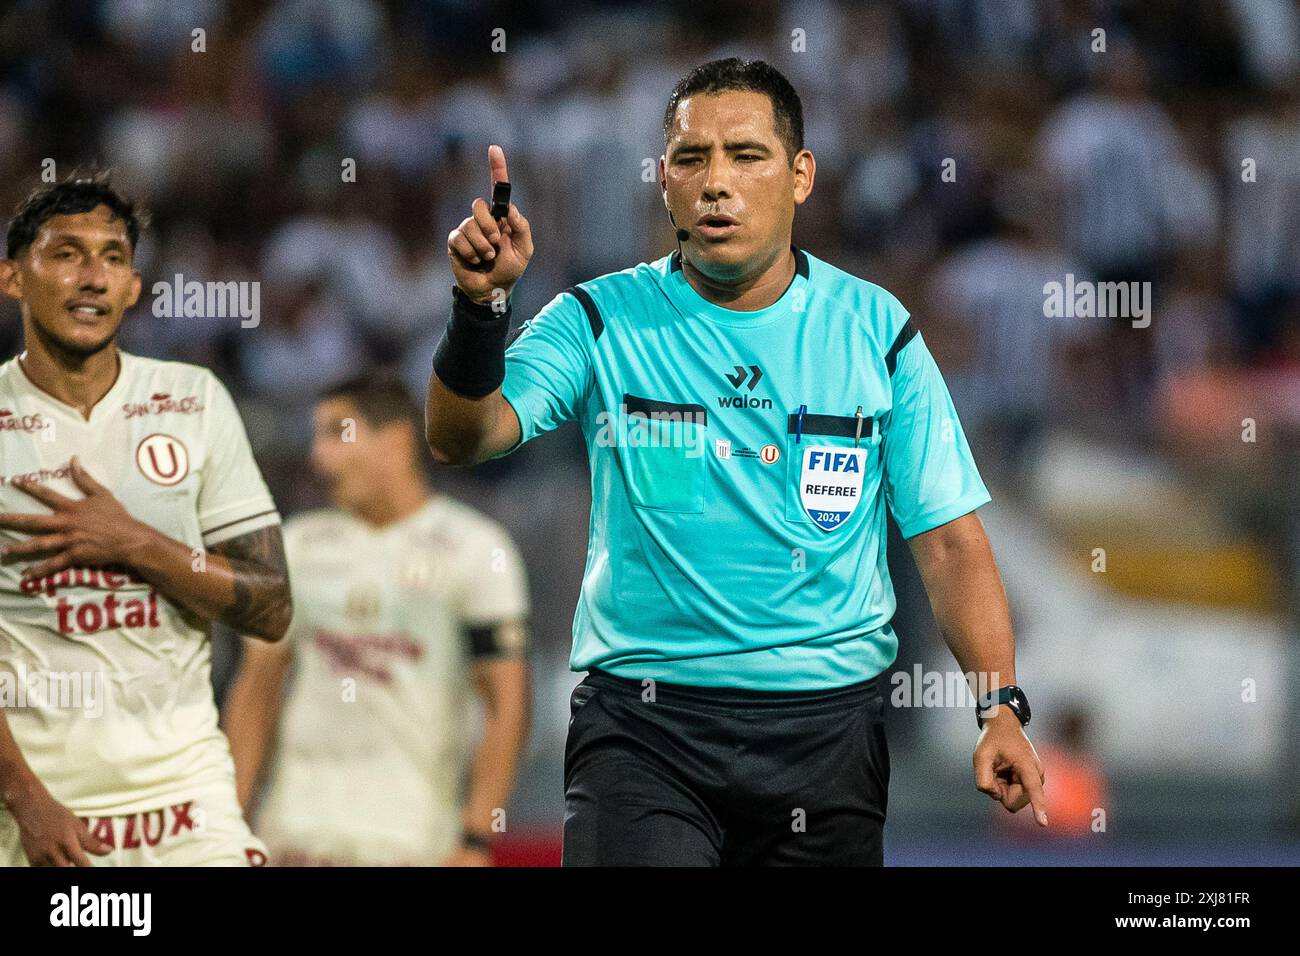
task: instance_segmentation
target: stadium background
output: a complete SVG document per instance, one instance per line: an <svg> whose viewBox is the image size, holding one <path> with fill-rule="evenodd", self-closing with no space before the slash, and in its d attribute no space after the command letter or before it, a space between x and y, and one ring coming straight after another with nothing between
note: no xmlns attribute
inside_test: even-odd
<svg viewBox="0 0 1300 956"><path fill-rule="evenodd" d="M969 758L976 734L969 707L897 707L889 713L893 775L886 847L888 863L1264 863L1300 860L1300 706L1296 705L1300 508L1300 11L1289 0L900 0L888 3L796 2L515 4L404 0L14 0L0 5L0 203L9 211L51 158L60 174L87 160L108 166L154 210L155 228L136 254L147 292L123 326L127 350L211 366L234 391L271 488L285 515L322 503L303 466L313 394L337 378L379 362L399 369L419 397L450 302L445 237L486 189L486 144L504 145L518 202L532 223L538 251L514 299L521 320L567 285L667 253L673 239L650 168L662 151L661 110L676 78L716 55L762 56L786 72L804 101L807 143L819 161L816 191L796 217L795 241L818 256L891 289L913 311L946 377L995 502L983 510L1017 622L1019 673L1035 707L1032 737L1047 763L1054 836L1045 839L974 791ZM532 581L536 713L533 737L510 814L503 860L554 861L558 852L571 616L585 556L589 487L580 435L570 426L488 466L436 472L436 485L501 520L520 544ZM155 317L149 287L180 273L187 279L260 282L261 322ZM1045 318L1043 284L1065 278L1152 282L1152 320ZM894 538L901 674L954 672L904 545ZM0 357L18 351L17 309L0 304ZM225 690L234 646L220 635L215 682ZM340 176L346 158L356 160L356 182Z"/></svg>

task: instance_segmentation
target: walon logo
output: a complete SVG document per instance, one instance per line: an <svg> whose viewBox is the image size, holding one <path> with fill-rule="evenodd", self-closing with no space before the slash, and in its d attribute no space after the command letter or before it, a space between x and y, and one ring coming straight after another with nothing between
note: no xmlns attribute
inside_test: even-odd
<svg viewBox="0 0 1300 956"><path fill-rule="evenodd" d="M724 373L727 380L734 388L739 389L748 381L748 389L751 393L763 376L761 369L756 365L745 366L735 365L733 373ZM759 399L753 398L748 395L737 396L718 396L719 407L746 408L760 408L769 409L773 407L771 399Z"/></svg>

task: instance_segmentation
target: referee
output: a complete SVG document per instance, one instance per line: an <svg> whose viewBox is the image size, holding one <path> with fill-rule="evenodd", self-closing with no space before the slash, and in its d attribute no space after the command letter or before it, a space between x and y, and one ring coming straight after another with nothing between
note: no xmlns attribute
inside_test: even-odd
<svg viewBox="0 0 1300 956"><path fill-rule="evenodd" d="M879 676L895 660L894 598L885 560L887 506L913 550L939 625L962 671L977 678L980 733L973 757L976 787L1014 812L1029 804L1045 827L1042 766L1022 729L1030 708L1016 682L1010 614L993 555L975 509L989 501L941 375L908 312L891 293L791 246L793 215L813 189L816 161L803 144L802 103L785 77L765 62L729 59L698 66L677 84L666 108L659 182L679 243L671 255L568 288L527 321L507 349L509 294L534 252L529 224L513 203L497 218L482 198L448 239L455 284L450 322L434 357L426 410L427 439L440 464L472 464L502 455L571 419L583 428L593 478L589 552L573 630L572 669L589 673L573 692L565 758L564 865L881 865L889 774ZM488 152L493 184L508 180L504 152L494 145Z"/></svg>

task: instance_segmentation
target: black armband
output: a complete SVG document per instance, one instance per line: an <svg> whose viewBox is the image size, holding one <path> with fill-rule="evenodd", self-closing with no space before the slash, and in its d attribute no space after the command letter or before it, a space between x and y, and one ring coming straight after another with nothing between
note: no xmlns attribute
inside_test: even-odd
<svg viewBox="0 0 1300 956"><path fill-rule="evenodd" d="M527 652L527 629L522 621L507 620L494 623L469 625L463 626L463 635L470 660L479 660L484 658L517 656Z"/></svg>
<svg viewBox="0 0 1300 956"><path fill-rule="evenodd" d="M434 354L433 369L439 378L449 389L465 397L478 398L487 395L502 385L505 373L504 353L510 322L511 308L508 300L504 311L497 312L491 305L477 303L465 296L458 287L453 287L453 305L447 326Z"/></svg>

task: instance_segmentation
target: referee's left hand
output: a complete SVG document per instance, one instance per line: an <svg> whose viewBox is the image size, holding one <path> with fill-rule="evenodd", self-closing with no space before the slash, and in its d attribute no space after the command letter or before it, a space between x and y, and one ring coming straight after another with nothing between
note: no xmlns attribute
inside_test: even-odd
<svg viewBox="0 0 1300 956"><path fill-rule="evenodd" d="M1016 812L1031 803L1035 818L1040 826L1046 827L1048 823L1043 785L1045 776L1041 763L1031 743L1025 735L1017 717L1008 707L1001 707L998 714L986 720L973 756L977 789L998 801L1010 812Z"/></svg>

